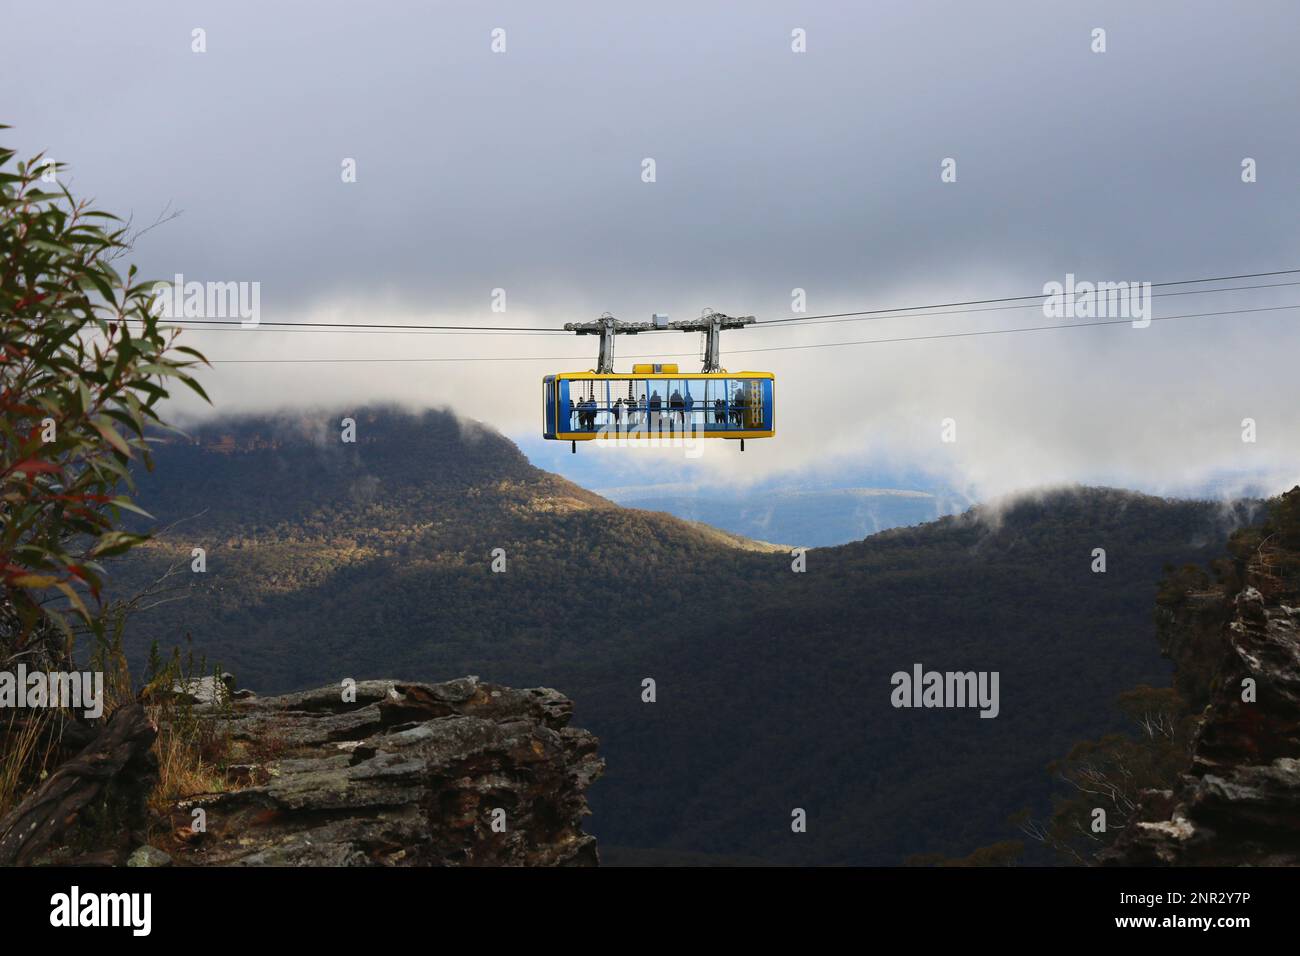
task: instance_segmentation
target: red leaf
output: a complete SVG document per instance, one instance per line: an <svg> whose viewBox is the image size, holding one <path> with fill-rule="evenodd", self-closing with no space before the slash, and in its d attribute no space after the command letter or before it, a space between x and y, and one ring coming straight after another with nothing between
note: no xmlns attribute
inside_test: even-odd
<svg viewBox="0 0 1300 956"><path fill-rule="evenodd" d="M61 466L53 463L41 461L37 459L29 459L18 463L13 468L14 471L27 474L44 473L58 473L62 471Z"/></svg>

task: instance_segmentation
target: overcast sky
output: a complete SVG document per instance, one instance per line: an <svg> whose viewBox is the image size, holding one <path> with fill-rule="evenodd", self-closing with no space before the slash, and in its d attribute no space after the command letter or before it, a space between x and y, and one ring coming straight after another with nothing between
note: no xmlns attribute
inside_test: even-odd
<svg viewBox="0 0 1300 956"><path fill-rule="evenodd" d="M141 239L137 259L148 276L261 283L261 320L551 325L598 316L691 318L706 307L773 320L791 315L791 289L806 289L808 312L823 313L1037 293L1050 280L1161 281L1300 268L1300 6L1290 2L747 2L631 3L161 2L10 4L0 36L3 142L67 162L71 188L146 223L169 205L183 214ZM1300 480L1300 410L1295 373L1300 310L1009 335L747 354L741 350L1049 323L1038 310L1019 310L736 332L724 336L724 365L778 374L778 438L738 451L723 442L695 463L671 458L672 478L817 480L869 471L927 469L976 498L1048 482L1084 480L1173 492L1254 479L1275 490ZM221 411L385 401L450 406L524 440L538 434L542 374L591 367L591 338L221 332L186 335L213 359L467 357L494 361L416 364L220 364L203 378ZM1300 287L1155 299L1155 316L1300 304ZM671 463L655 453L583 450L608 464L607 484L652 483ZM619 341L621 355L697 353L696 336L654 335ZM942 419L956 419L957 442L940 442ZM1257 420L1257 442L1241 441L1244 417ZM943 159L956 159L956 182L940 181ZM507 312L491 312L493 289L505 289ZM1242 182L1244 158L1256 160L1257 182ZM806 30L806 53L791 51L793 30ZM342 182L343 160L356 160L357 182ZM1094 28L1105 29L1106 52L1092 52ZM194 29L205 30L206 53L192 52ZM644 159L655 160L656 182L642 182ZM491 50L496 28L505 30L505 53Z"/></svg>

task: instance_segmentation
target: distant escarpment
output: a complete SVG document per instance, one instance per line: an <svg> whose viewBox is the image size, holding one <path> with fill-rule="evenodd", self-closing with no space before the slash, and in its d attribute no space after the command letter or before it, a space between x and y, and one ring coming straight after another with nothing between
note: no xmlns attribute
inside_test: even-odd
<svg viewBox="0 0 1300 956"><path fill-rule="evenodd" d="M276 697L235 700L217 720L229 741L229 771L240 783L231 791L190 796L170 813L170 836L156 844L181 865L528 865L595 865L598 861L595 839L581 830L587 812L586 790L604 769L593 734L568 726L573 703L552 689L515 690L467 678L434 684L365 680L345 695L339 686ZM204 830L194 828L195 809L203 810Z"/></svg>
<svg viewBox="0 0 1300 956"><path fill-rule="evenodd" d="M1179 665L1175 686L1192 705L1204 707L1192 743L1189 767L1171 789L1144 792L1137 823L1100 857L1105 863L1124 865L1300 865L1300 487L1281 497L1266 525L1236 534L1230 545L1235 560L1219 569L1223 587L1216 592L1196 581L1181 594L1164 594L1159 615L1162 650Z"/></svg>

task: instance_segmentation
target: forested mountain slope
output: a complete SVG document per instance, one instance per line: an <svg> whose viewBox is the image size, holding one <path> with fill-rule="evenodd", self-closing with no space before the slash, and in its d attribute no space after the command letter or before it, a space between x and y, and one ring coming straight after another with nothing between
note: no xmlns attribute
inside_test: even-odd
<svg viewBox="0 0 1300 956"><path fill-rule="evenodd" d="M1008 814L1048 796L1042 767L1071 742L1106 731L1109 702L1136 682L1166 682L1169 672L1152 637L1151 607L1161 568L1217 553L1237 515L1209 503L1169 501L1105 489L1061 491L807 553L807 571L793 572L789 553L765 551L662 514L622 509L530 464L506 438L436 411L417 415L378 408L356 414L356 443L340 442L340 414L218 423L193 432L199 443L162 446L156 472L142 477L140 501L171 530L116 570L119 590L137 589L174 561L186 596L137 617L130 634L137 659L154 637L166 647L192 634L195 646L260 692L286 690L353 677L443 678L469 673L516 686L550 685L574 699L578 719L600 737L607 774L591 791L592 823L607 860L758 859L778 862L895 863L922 851L955 855L1009 835ZM998 671L1000 715L982 720L975 710L895 709L890 676L917 663L938 670ZM189 571L193 547L206 549L206 573ZM791 832L792 809L807 810L808 832ZM1106 550L1106 573L1092 571L1096 547ZM656 702L641 700L646 678L655 680ZM491 571L496 548L504 549L505 573Z"/></svg>

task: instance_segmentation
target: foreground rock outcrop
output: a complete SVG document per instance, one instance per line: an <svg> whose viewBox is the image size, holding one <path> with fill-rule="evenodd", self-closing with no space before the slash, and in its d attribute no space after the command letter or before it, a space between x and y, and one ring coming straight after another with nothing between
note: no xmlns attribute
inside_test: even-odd
<svg viewBox="0 0 1300 956"><path fill-rule="evenodd" d="M180 865L592 865L598 862L595 840L580 828L588 809L585 791L604 769L592 733L568 726L573 703L551 689L515 690L467 678L436 684L377 681L357 682L354 700L345 703L340 686L284 696L233 700L225 713L209 717L230 740L231 773L238 790L194 796L178 804L169 816L170 836L154 841Z"/></svg>
<svg viewBox="0 0 1300 956"><path fill-rule="evenodd" d="M1268 536L1243 565L1244 581L1234 599L1218 596L1219 607L1206 591L1194 595L1181 619L1171 617L1162 630L1162 646L1179 665L1183 693L1195 702L1202 692L1206 703L1193 743L1190 766L1174 790L1144 793L1140 822L1101 857L1104 863L1123 865L1300 865L1300 573L1300 550L1284 529ZM1281 515L1300 515L1299 488L1284 496Z"/></svg>

